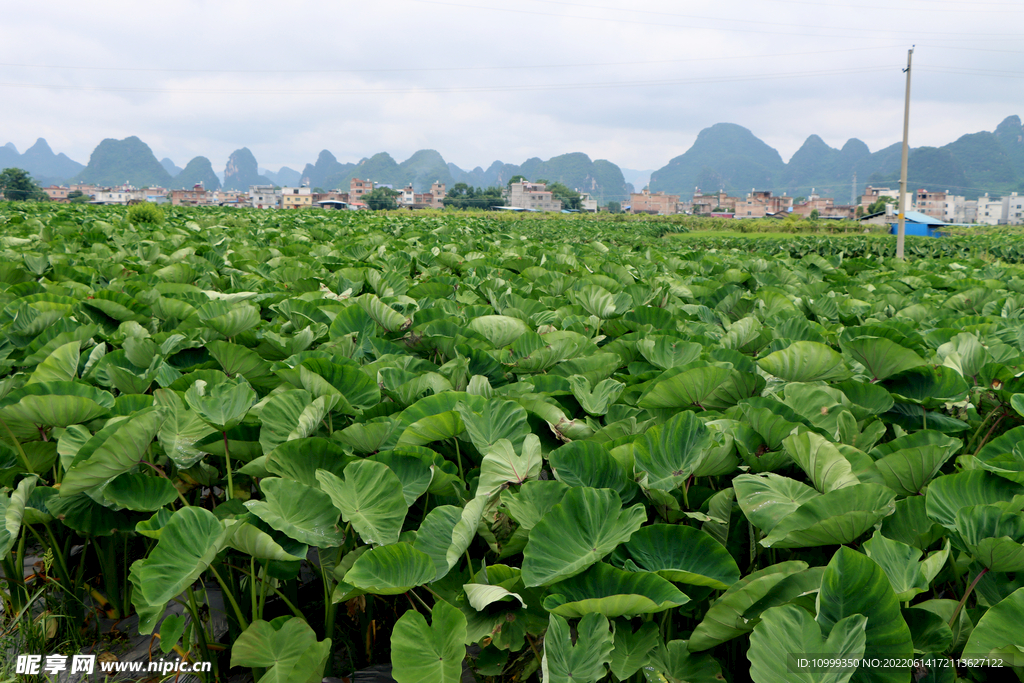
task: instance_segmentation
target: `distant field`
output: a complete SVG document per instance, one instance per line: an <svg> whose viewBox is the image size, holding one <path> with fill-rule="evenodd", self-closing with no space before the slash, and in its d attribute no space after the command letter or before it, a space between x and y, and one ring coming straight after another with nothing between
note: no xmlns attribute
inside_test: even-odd
<svg viewBox="0 0 1024 683"><path fill-rule="evenodd" d="M833 233L816 230L809 232L794 233L778 232L748 232L713 230L693 230L688 233L669 233L666 237L685 239L705 239L709 237L762 239L791 238L810 235L827 235L838 236ZM859 233L847 233L851 236L858 236L886 237L887 233L880 232L874 233Z"/></svg>

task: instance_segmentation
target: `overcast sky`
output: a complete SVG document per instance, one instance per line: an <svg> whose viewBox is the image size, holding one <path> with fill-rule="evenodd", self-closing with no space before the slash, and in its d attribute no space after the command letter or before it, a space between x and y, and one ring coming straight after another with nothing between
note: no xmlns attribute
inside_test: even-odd
<svg viewBox="0 0 1024 683"><path fill-rule="evenodd" d="M642 0L616 5L607 0L393 0L389 2L243 1L154 3L98 0L88 3L59 1L6 6L0 30L0 146L10 140L22 151L44 136L53 149L85 164L100 140L138 135L157 154L183 166L195 155L207 156L219 172L233 150L246 145L265 169L302 168L326 148L345 163L385 150L400 162L419 149L432 148L463 169L578 151L634 169L657 169L688 149L701 129L722 121L744 125L788 160L811 133L835 147L856 136L874 151L901 139L907 50L914 44L910 145L943 145L966 133L992 129L1009 114L1024 115L1024 0L854 0L720 0L716 2Z"/></svg>

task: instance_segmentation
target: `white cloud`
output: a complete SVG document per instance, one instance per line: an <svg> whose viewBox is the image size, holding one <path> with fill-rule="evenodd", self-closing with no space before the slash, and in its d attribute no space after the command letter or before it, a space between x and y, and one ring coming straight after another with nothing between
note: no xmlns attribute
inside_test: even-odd
<svg viewBox="0 0 1024 683"><path fill-rule="evenodd" d="M300 169L326 147L344 163L387 150L399 162L420 148L432 148L463 168L578 151L631 168L659 168L688 148L701 129L725 120L745 126L788 159L811 133L835 147L856 136L875 150L897 141L901 135L905 60L908 43L916 43L911 143L941 146L968 132L993 129L1007 114L1022 114L1019 76L1024 70L1022 6L1004 2L946 3L864 0L856 7L797 0L736 0L712 5L650 0L622 9L604 1L399 0L388 5L304 1L288 3L179 1L169 6L102 0L91 3L56 3L43 12L28 4L6 10L0 37L0 144L10 140L23 151L39 137L83 164L102 138L136 135L181 166L196 155L207 156L219 171L233 149L249 146L263 167Z"/></svg>

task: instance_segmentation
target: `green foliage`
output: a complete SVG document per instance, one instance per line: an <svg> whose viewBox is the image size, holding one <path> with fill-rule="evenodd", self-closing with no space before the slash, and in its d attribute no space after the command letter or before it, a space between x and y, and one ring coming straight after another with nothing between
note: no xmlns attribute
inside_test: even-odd
<svg viewBox="0 0 1024 683"><path fill-rule="evenodd" d="M369 209L376 211L385 210L393 210L399 208L395 198L400 195L400 192L389 188L379 187L368 193L362 195L362 201L366 203Z"/></svg>
<svg viewBox="0 0 1024 683"><path fill-rule="evenodd" d="M505 202L500 189L495 187L475 188L463 183L456 183L447 193L443 201L445 208L464 209L489 209L496 206L504 206Z"/></svg>
<svg viewBox="0 0 1024 683"><path fill-rule="evenodd" d="M546 190L552 192L553 199L561 200L563 209L578 210L582 207L582 200L579 192L571 189L559 182L551 182L546 185Z"/></svg>
<svg viewBox="0 0 1024 683"><path fill-rule="evenodd" d="M145 224L154 226L164 223L164 214L162 209L155 204L148 202L144 202L128 207L127 214L128 220L136 225Z"/></svg>
<svg viewBox="0 0 1024 683"><path fill-rule="evenodd" d="M0 174L0 196L9 201L46 201L47 195L27 172L18 168L6 168Z"/></svg>
<svg viewBox="0 0 1024 683"><path fill-rule="evenodd" d="M1024 535L1024 253L1018 236L994 232L907 241L908 261L893 260L894 238L862 234L861 226L822 225L820 234L731 235L713 230L729 224L683 217L524 216L477 212L275 212L167 207L161 224L142 229L125 208L9 202L0 212L0 558L5 614L18 615L44 586L62 638L79 637L96 592L120 619L137 614L139 632L158 632L192 659L254 669L262 679L300 683L391 662L396 680L592 680L643 675L652 680L720 681L749 680L910 680L910 670L790 672L788 653L949 656L1017 653ZM220 586L229 626L214 633L205 594ZM48 581L20 577L38 543ZM166 606L178 598L190 615L161 621ZM987 669L960 667L961 678L983 681ZM18 638L33 631L22 616Z"/></svg>

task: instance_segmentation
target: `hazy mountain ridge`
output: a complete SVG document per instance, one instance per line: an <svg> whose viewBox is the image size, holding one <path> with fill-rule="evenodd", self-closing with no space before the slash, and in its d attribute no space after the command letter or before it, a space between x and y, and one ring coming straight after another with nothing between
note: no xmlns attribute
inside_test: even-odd
<svg viewBox="0 0 1024 683"><path fill-rule="evenodd" d="M103 140L92 153L88 164L72 181L110 186L117 186L127 183L140 187L152 186L169 187L172 183L172 178L165 168L156 158L149 146L137 137L133 136L120 140L110 138Z"/></svg>
<svg viewBox="0 0 1024 683"><path fill-rule="evenodd" d="M257 161L249 148L243 147L233 152L229 157L225 167L223 185L224 189L244 191L248 190L251 185L270 185L274 184L267 178L259 174Z"/></svg>
<svg viewBox="0 0 1024 683"><path fill-rule="evenodd" d="M651 191L663 191L689 198L697 186L707 193L723 189L735 195L743 195L753 189L807 196L812 190L819 195L834 197L838 203L846 203L868 184L894 187L899 180L901 145L897 143L872 153L862 141L852 138L840 149L831 148L818 135L811 135L787 163L783 163L778 153L747 129L735 124L717 124L702 131L691 148L651 175ZM972 199L985 192L1000 194L1024 189L1024 127L1017 115L1006 118L993 132L984 131L965 135L945 146L912 148L908 158L908 186L947 191Z"/></svg>
<svg viewBox="0 0 1024 683"><path fill-rule="evenodd" d="M623 169L608 160L593 160L582 152L562 154L545 161L536 156L518 164L497 161L468 170L446 161L437 150L420 150L400 163L385 151L355 162L341 162L326 149L300 173L284 165L277 173L260 169L251 151L244 147L232 153L222 173L212 172L212 165L206 157L196 157L180 170L169 157L159 162L148 146L135 136L121 140L105 139L94 150L87 166L54 152L42 137L22 154L10 141L0 148L0 168L17 167L27 170L42 186L77 181L106 185L158 185L175 189L203 182L206 187L246 190L252 184L300 185L346 191L353 176L400 187L411 183L417 192L426 192L435 180L450 186L460 182L479 187L505 185L513 176L522 175L531 180L548 179L591 194L601 202L626 200L634 185L642 188L648 172ZM734 194L744 194L754 188L797 196L815 193L845 203L868 184L894 187L899 180L900 143L871 152L863 142L853 137L837 150L816 135L810 135L787 164L776 151L743 126L721 122L701 131L691 148L648 176L651 191L664 191L689 198L697 186L709 193L722 189ZM909 160L909 186L948 191L973 198L984 192L998 194L1024 190L1024 127L1018 115L1006 117L994 130L967 134L944 146L912 148Z"/></svg>
<svg viewBox="0 0 1024 683"><path fill-rule="evenodd" d="M209 159L200 155L192 159L180 173L175 177L174 182L176 189L190 189L201 182L206 190L217 190L221 188L221 184Z"/></svg>
<svg viewBox="0 0 1024 683"><path fill-rule="evenodd" d="M40 184L45 185L59 183L80 173L86 166L72 160L63 153L55 154L49 146L45 139L40 138L21 155L12 143L7 143L4 147L0 147L0 168L16 167L21 168L33 176Z"/></svg>

